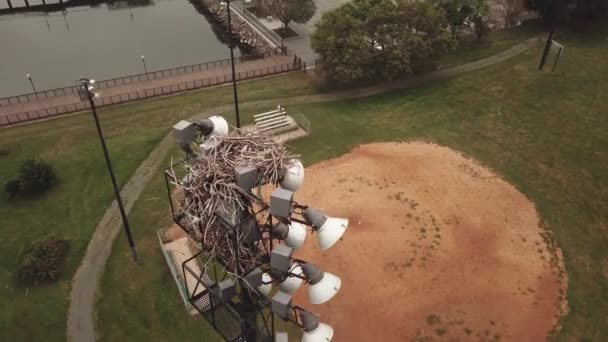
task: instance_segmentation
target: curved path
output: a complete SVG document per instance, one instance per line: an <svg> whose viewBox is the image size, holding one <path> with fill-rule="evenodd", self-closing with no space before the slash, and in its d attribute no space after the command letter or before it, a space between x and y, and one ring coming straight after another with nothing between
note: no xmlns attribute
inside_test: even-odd
<svg viewBox="0 0 608 342"><path fill-rule="evenodd" d="M70 303L68 315L67 334L69 340L75 342L82 342L95 341L95 314L94 309L95 295L98 282L105 268L105 264L111 252L113 242L121 228L116 201L106 211L102 219L98 225L87 248L86 253L74 277L70 295ZM241 105L242 108L264 105L275 105L279 101L284 105L293 104L331 101L370 96L388 91L412 87L434 80L443 79L499 63L528 50L543 39L544 34L530 39L496 55L474 62L448 69L440 70L419 76L364 88L326 94L300 96L296 97L248 102ZM168 134L141 164L120 192L128 214L145 187L159 168L166 155L174 144L171 134ZM232 108L231 104L211 109L198 115L203 117L228 111Z"/></svg>

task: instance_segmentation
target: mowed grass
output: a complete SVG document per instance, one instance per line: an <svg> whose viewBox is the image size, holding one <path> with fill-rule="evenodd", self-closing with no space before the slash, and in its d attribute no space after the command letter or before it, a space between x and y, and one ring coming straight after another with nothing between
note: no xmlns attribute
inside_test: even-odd
<svg viewBox="0 0 608 342"><path fill-rule="evenodd" d="M607 122L608 104L603 98L608 91L608 63L604 62L608 51L606 27L578 34L567 34L561 39L568 50L555 73L536 71L542 46L504 63L446 81L440 81L425 86L362 99L292 106L289 111L304 113L312 123L312 135L290 143L308 165L346 153L358 144L376 141L426 140L451 147L479 160L516 186L534 202L543 220L554 233L555 239L564 252L569 279L568 298L571 313L562 321L563 329L557 340L602 341L608 339L608 201L608 143ZM159 248L154 230L171 223L165 188L160 171L143 193L131 214L138 247L145 265L137 266L130 264L126 240L122 234L117 240L99 291L98 310L98 331L102 340L213 341L217 339L203 319L187 315Z"/></svg>
<svg viewBox="0 0 608 342"><path fill-rule="evenodd" d="M59 180L58 186L38 198L9 200L3 189L0 195L0 302L0 341L66 341L66 319L71 279L83 255L94 229L114 197L93 120L88 113L44 122L0 130L0 179L2 187L7 180L15 176L20 162L27 157L42 158L50 162L56 170ZM192 116L202 109L230 103L232 98L232 87L222 87L123 106L102 108L99 113L112 161L119 184L123 185L142 161L158 144L177 120ZM18 286L14 281L14 274L24 254L33 243L52 234L68 240L70 248L58 282L36 286ZM243 101L307 94L314 91L308 76L302 72L291 75L248 82L240 85Z"/></svg>

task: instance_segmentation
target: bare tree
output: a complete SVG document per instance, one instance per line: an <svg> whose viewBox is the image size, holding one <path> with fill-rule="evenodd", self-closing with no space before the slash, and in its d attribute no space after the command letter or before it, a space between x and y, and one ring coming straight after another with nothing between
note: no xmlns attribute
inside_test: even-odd
<svg viewBox="0 0 608 342"><path fill-rule="evenodd" d="M304 23L308 22L316 12L316 5L314 0L262 0L262 6L282 23L282 26L280 34L281 38L281 48L283 45L283 39L286 33L286 30L290 22Z"/></svg>
<svg viewBox="0 0 608 342"><path fill-rule="evenodd" d="M498 8L501 16L505 22L504 27L506 28L511 27L515 25L522 19L523 9L523 4L521 0L498 0L499 5Z"/></svg>

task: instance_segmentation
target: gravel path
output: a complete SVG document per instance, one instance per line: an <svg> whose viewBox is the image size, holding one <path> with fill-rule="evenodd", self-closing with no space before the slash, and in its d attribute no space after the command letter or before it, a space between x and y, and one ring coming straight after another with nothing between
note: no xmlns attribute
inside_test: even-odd
<svg viewBox="0 0 608 342"><path fill-rule="evenodd" d="M111 207L107 209L101 221L97 227L89 244L83 260L74 277L70 295L70 305L68 315L67 335L69 340L75 342L82 342L95 341L95 317L94 304L98 281L101 277L105 268L105 264L111 252L113 242L122 227L115 200ZM531 48L546 36L543 34L530 39L503 52L485 59L448 69L433 72L415 77L379 85L358 89L327 94L301 96L289 98L248 102L241 105L242 108L253 107L263 105L290 104L322 102L370 96L388 91L417 86L430 81L447 78L460 74L480 69L484 67L496 64L515 56ZM172 136L168 134L141 164L120 192L128 214L146 185L161 166L161 163L174 144ZM206 111L199 116L206 116L231 111L232 105L226 105Z"/></svg>

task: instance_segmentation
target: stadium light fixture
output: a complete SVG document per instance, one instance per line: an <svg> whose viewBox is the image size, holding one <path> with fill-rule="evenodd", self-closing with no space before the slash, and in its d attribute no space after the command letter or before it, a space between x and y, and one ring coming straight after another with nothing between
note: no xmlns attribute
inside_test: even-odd
<svg viewBox="0 0 608 342"><path fill-rule="evenodd" d="M346 230L349 222L348 219L331 217L327 216L320 210L312 208L306 208L303 213L303 216L306 222L312 226L317 233L321 251L325 251L335 244L342 237Z"/></svg>
<svg viewBox="0 0 608 342"><path fill-rule="evenodd" d="M302 327L304 331L301 342L325 342L329 341L333 338L334 332L332 327L326 324L320 322L316 316L309 312L301 309L300 314L300 318L302 322Z"/></svg>
<svg viewBox="0 0 608 342"><path fill-rule="evenodd" d="M279 239L284 240L286 245L296 250L302 246L305 241L306 235L306 230L305 226L297 222L292 222L287 224L280 222L273 228L274 237Z"/></svg>
<svg viewBox="0 0 608 342"><path fill-rule="evenodd" d="M303 281L302 277L303 273L303 270L299 263L293 262L288 274L284 279L284 280L279 283L279 289L283 292L288 294L292 294L296 292L301 286Z"/></svg>
<svg viewBox="0 0 608 342"><path fill-rule="evenodd" d="M285 171L285 174L282 181L279 184L282 188L293 192L297 191L301 186L303 182L304 178L304 167L301 161L296 159L292 159L289 164Z"/></svg>
<svg viewBox="0 0 608 342"><path fill-rule="evenodd" d="M313 304L321 304L326 302L335 296L341 287L341 279L338 277L328 272L321 272L317 266L309 263L304 263L301 267L309 285L308 288L308 293L309 301Z"/></svg>

